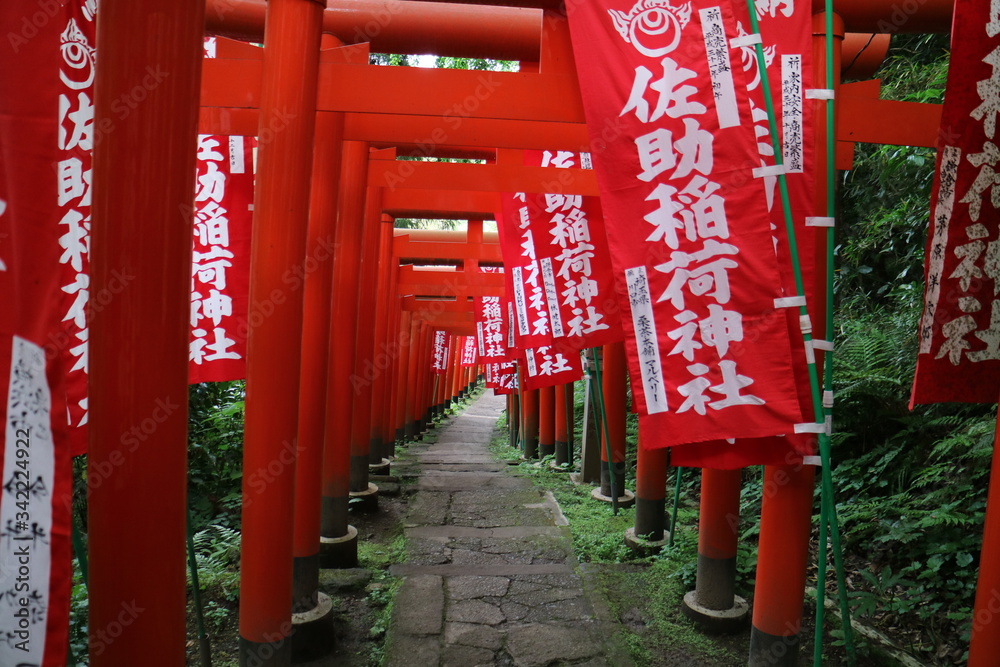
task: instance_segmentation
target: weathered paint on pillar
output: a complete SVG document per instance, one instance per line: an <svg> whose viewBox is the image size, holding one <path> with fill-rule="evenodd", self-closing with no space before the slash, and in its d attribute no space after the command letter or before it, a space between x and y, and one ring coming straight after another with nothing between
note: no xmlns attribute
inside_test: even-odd
<svg viewBox="0 0 1000 667"><path fill-rule="evenodd" d="M166 667L184 663L186 598L185 559L188 343L192 218L204 3L198 0L152 0L140 4L126 0L101 1L94 127L116 129L103 135L94 150L90 288L92 294L113 293L116 297L90 313L89 466L112 470L108 479L89 490L90 622L91 642L100 642L105 650L91 654L91 664L100 667L137 664ZM123 118L115 110L149 71L169 73L130 114ZM124 609L142 609L113 642L104 642L98 634L117 624ZM139 424L156 417L157 426L140 447L132 447L128 434ZM116 281L122 274L132 277L124 288Z"/></svg>

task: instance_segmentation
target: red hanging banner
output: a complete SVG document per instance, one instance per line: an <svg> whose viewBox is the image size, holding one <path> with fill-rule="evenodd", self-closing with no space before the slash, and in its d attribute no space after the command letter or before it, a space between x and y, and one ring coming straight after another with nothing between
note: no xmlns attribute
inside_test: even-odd
<svg viewBox="0 0 1000 667"><path fill-rule="evenodd" d="M477 296L474 300L475 313L474 320L476 324L478 352L484 363L507 359L506 347L504 343L503 318L503 307L500 296Z"/></svg>
<svg viewBox="0 0 1000 667"><path fill-rule="evenodd" d="M517 346L521 348L548 345L553 339L550 316L542 274L542 269L537 257L535 235L532 229L527 198L524 193L500 195L502 213L497 218L500 245L505 267L505 291L513 307Z"/></svg>
<svg viewBox="0 0 1000 667"><path fill-rule="evenodd" d="M503 362L496 364L490 364L493 381L492 386L496 395L504 395L517 393L518 389L517 370L517 364L513 362Z"/></svg>
<svg viewBox="0 0 1000 667"><path fill-rule="evenodd" d="M919 331L919 350L910 405L948 401L994 403L1000 393L1000 297L1000 187L997 118L1000 108L1000 19L994 3L956 0L952 31L953 39L934 184L931 199L931 214L925 264L925 303Z"/></svg>
<svg viewBox="0 0 1000 667"><path fill-rule="evenodd" d="M245 377L246 339L249 327L248 317L263 317L263 313L248 314L250 239L253 195L252 138L233 136L199 135L197 156L198 172L195 198L194 239L192 270L191 337L189 352L189 379L190 383L241 379Z"/></svg>
<svg viewBox="0 0 1000 667"><path fill-rule="evenodd" d="M468 367L475 366L478 361L478 353L476 336L462 336L460 365L463 367Z"/></svg>
<svg viewBox="0 0 1000 667"><path fill-rule="evenodd" d="M46 5L21 0L0 3L0 31L10 49L0 76L0 245L0 405L0 589L0 665L67 665L70 585L71 581L70 512L72 505L72 478L69 418L78 426L86 419L85 393L73 393L75 403L67 404L69 368L85 390L85 352L77 349L86 339L83 311L88 284L71 280L61 269L83 270L88 250L90 166L80 151L89 150L94 141L91 84L93 80L93 6L76 1ZM71 281L85 294L65 301L64 287Z"/></svg>
<svg viewBox="0 0 1000 667"><path fill-rule="evenodd" d="M812 55L812 12L809 4L756 3L756 11L780 138L793 221L796 228L798 252L809 303L815 303L815 279L816 233L822 233L823 218L814 215L813 119L814 105L824 103L814 90ZM713 441L685 445L671 451L672 463L677 466L733 469L762 464L789 465L801 462L802 456L814 454L816 435L790 434L784 437ZM750 27L737 20L737 32L741 39L732 61L747 75L750 108L756 135L759 167L765 168L775 163L773 147L770 138L761 74L753 40L747 32ZM794 294L796 289L780 198L777 194L777 175L763 177L767 205L772 223L773 238L784 295ZM776 310L774 316L785 318L791 344L793 366L803 415L811 415L812 409L806 357L801 334L798 308Z"/></svg>
<svg viewBox="0 0 1000 667"><path fill-rule="evenodd" d="M435 374L445 374L447 370L449 358L449 337L446 331L438 330L434 332L432 354L432 369Z"/></svg>
<svg viewBox="0 0 1000 667"><path fill-rule="evenodd" d="M605 215L614 222L607 229L619 296L628 304L625 329L631 381L648 446L659 447L733 437L761 437L790 432L802 419L792 371L790 343L785 318L773 315L776 308L796 305L783 299L762 178L774 175L774 169L761 168L748 95L747 73L733 67L733 55L739 47L736 17L746 25L746 9L727 2L696 0L678 6L646 0L630 6L606 1L573 5L569 13L571 33ZM600 134L611 125L621 136L610 144Z"/></svg>
<svg viewBox="0 0 1000 667"><path fill-rule="evenodd" d="M583 375L580 354L578 350L563 347L557 344L524 350L520 362L524 371L523 379L524 389L531 390L573 382L580 379Z"/></svg>
<svg viewBox="0 0 1000 667"><path fill-rule="evenodd" d="M543 194L525 194L523 207L518 207L519 215L527 217L541 276L541 280L550 322L551 339L567 349L584 349L622 340L618 301L614 289L614 278L604 225L604 219L599 197L573 194L573 183L553 177L553 184L559 186L560 191ZM554 169L591 168L590 155L561 151L524 151L525 165L547 167Z"/></svg>

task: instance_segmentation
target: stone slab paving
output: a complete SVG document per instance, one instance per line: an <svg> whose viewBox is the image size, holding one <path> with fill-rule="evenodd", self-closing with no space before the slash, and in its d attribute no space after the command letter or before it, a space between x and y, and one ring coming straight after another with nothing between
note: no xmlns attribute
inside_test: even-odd
<svg viewBox="0 0 1000 667"><path fill-rule="evenodd" d="M393 667L471 667L482 666L553 667L561 665L587 667L615 667L632 665L626 654L612 638L615 629L600 604L592 602L573 555L569 530L552 495L537 490L529 480L509 474L507 465L494 461L487 448L505 400L488 392L437 432L435 442L412 444L393 468L410 492L404 528L407 540L407 562L392 567L392 573L404 579L393 609L386 665Z"/></svg>

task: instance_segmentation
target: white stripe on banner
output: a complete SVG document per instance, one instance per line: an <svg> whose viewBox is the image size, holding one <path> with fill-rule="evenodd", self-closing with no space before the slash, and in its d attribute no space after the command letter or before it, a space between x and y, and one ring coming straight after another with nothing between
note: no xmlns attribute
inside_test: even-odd
<svg viewBox="0 0 1000 667"><path fill-rule="evenodd" d="M933 326L940 297L940 285L943 278L944 262L949 228L954 206L956 176L962 153L959 147L947 146L943 149L938 178L939 190L933 217L930 223L933 229L932 241L930 245L931 250L927 265L927 285L925 299L925 306L920 328L920 341L919 354L926 354L932 351Z"/></svg>
<svg viewBox="0 0 1000 667"><path fill-rule="evenodd" d="M3 468L3 499L0 503L0 591L10 595L0 619L0 665L37 665L42 664L45 644L51 562L52 496L54 485L54 445L50 427L51 397L45 374L45 354L42 348L22 338L13 337Z"/></svg>
<svg viewBox="0 0 1000 667"><path fill-rule="evenodd" d="M668 406L653 312L645 266L638 266L625 271L631 311L647 413L654 414L668 411Z"/></svg>
<svg viewBox="0 0 1000 667"><path fill-rule="evenodd" d="M555 284L551 258L544 258L540 260L546 300L548 306L553 337L559 338L565 336L561 315L558 296L558 292Z"/></svg>
<svg viewBox="0 0 1000 667"><path fill-rule="evenodd" d="M230 174L242 174L246 172L246 167L244 145L244 140L242 136L229 136L229 147L230 169Z"/></svg>
<svg viewBox="0 0 1000 667"><path fill-rule="evenodd" d="M534 350L530 348L526 350L526 363L528 375L531 377L537 376L537 368L534 351Z"/></svg>
<svg viewBox="0 0 1000 667"><path fill-rule="evenodd" d="M514 320L514 311L512 302L508 301L508 310L507 314L508 320L508 327L507 325L508 333L506 348L510 349L515 347Z"/></svg>
<svg viewBox="0 0 1000 667"><path fill-rule="evenodd" d="M515 295L514 304L517 317L518 329L519 334L526 337L530 332L524 288L522 277L523 271L522 267L512 267L512 278Z"/></svg>
<svg viewBox="0 0 1000 667"><path fill-rule="evenodd" d="M721 129L739 126L739 114L729 52L729 46L722 20L720 7L716 6L699 10L707 55L710 75L715 96L716 110Z"/></svg>
<svg viewBox="0 0 1000 667"><path fill-rule="evenodd" d="M802 60L801 54L782 54L782 136L783 140L782 151L783 162L787 169L787 173L802 173L804 169L803 110Z"/></svg>
<svg viewBox="0 0 1000 667"><path fill-rule="evenodd" d="M477 332L477 336L478 352L480 357L486 357L486 352L483 329L483 322L477 322L476 325Z"/></svg>

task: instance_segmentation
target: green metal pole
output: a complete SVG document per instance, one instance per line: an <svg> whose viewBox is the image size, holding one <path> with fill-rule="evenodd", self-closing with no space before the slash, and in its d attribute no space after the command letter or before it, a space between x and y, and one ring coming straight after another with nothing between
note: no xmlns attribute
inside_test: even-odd
<svg viewBox="0 0 1000 667"><path fill-rule="evenodd" d="M840 551L840 541L830 466L830 437L825 428L826 421L816 364L814 358L807 363L813 409L817 424L824 426L818 436L821 461L821 505L826 511L839 581L843 581L842 555ZM793 268L797 296L804 297L805 292L796 234L793 221L787 181L784 173L778 173L778 182ZM782 151L779 144L775 112L762 44L757 42L755 49L767 113L770 135L776 166L781 167L783 163ZM844 627L844 635L849 664L854 665L855 655L845 588L841 586L839 591ZM832 11L832 0L826 0L827 76L828 85L833 85ZM812 348L813 342L808 307L804 302L799 309L803 339L807 349ZM754 0L747 0L752 34L760 33ZM833 170L829 169L832 151L828 148L827 188L835 187L835 178ZM835 212L835 192L828 192L828 213ZM832 116L828 113L827 117L828 147L834 136L829 128L834 127ZM822 607L824 591L817 590L817 608ZM827 316L827 329L830 330L831 317Z"/></svg>

